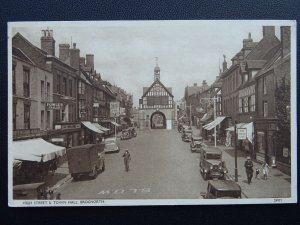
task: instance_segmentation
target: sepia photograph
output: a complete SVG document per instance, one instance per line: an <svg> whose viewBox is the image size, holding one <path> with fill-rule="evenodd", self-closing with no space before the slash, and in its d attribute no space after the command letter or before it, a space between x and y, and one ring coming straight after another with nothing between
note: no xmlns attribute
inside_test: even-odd
<svg viewBox="0 0 300 225"><path fill-rule="evenodd" d="M74 21L8 22L8 204L13 207L70 206L164 205L277 204L297 202L297 156L296 47L296 20L186 20L168 21Z"/></svg>

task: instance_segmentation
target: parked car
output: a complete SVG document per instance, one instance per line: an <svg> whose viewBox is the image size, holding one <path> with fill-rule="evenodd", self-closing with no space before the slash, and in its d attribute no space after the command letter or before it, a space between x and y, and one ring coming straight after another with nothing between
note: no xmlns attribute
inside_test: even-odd
<svg viewBox="0 0 300 225"><path fill-rule="evenodd" d="M115 153L120 151L120 149L116 139L113 137L111 138L109 138L105 139L104 144L105 142L105 146L104 149L105 153Z"/></svg>
<svg viewBox="0 0 300 225"><path fill-rule="evenodd" d="M202 192L200 193L203 198L208 199L227 198L241 198L241 189L240 185L233 181L229 180L210 180L209 182L208 180L207 192Z"/></svg>
<svg viewBox="0 0 300 225"><path fill-rule="evenodd" d="M131 133L128 129L124 129L123 131L122 129L121 138L120 136L121 140L126 140L131 138Z"/></svg>
<svg viewBox="0 0 300 225"><path fill-rule="evenodd" d="M216 178L220 179L224 179L225 175L228 171L225 165L225 163L222 159L222 153L218 148L212 147L208 147L206 148L201 150L200 155L200 171L204 179L204 180Z"/></svg>
<svg viewBox="0 0 300 225"><path fill-rule="evenodd" d="M192 133L192 129L185 128L187 129L183 129L181 137L182 137L182 141L186 141L190 142L191 141Z"/></svg>
<svg viewBox="0 0 300 225"><path fill-rule="evenodd" d="M45 182L39 182L41 183L36 183L22 184L13 186L13 199L18 200L27 200L44 199L44 195L46 187L45 186Z"/></svg>
<svg viewBox="0 0 300 225"><path fill-rule="evenodd" d="M198 136L192 136L191 141L190 148L191 152L195 152L200 153L203 147L202 143L203 141L202 137Z"/></svg>
<svg viewBox="0 0 300 225"><path fill-rule="evenodd" d="M99 172L103 172L105 169L105 157L103 152L104 148L100 148L100 145L92 144L85 144L87 145L83 145L77 146L67 149L67 155L69 171L74 180L78 180L79 177L83 175L87 175L94 179L96 178Z"/></svg>

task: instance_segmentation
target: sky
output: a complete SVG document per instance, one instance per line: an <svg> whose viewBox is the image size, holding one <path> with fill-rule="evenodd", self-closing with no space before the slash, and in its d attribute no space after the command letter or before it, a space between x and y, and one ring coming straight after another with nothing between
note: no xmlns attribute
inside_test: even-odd
<svg viewBox="0 0 300 225"><path fill-rule="evenodd" d="M138 107L138 100L142 95L142 87L149 87L154 82L154 68L156 64L156 56L161 70L161 81L164 85L173 89L174 100L180 100L184 95L184 88L196 83L200 86L205 79L209 86L214 82L224 59L222 55L226 55L228 67L230 67L232 57L241 50L243 39L247 38L250 31L253 41L258 42L262 37L262 25L275 25L276 35L280 39L279 31L281 25L286 25L289 21L227 21L222 21L93 21L59 22L26 22L10 23L9 27L12 36L19 32L33 44L40 48L41 30L48 28L53 30L53 36L56 42L56 56L59 57L59 44L68 43L76 43L76 47L80 49L81 58L87 54L94 54L95 68L97 72L101 74L102 79L123 88L128 93L133 94L134 105Z"/></svg>

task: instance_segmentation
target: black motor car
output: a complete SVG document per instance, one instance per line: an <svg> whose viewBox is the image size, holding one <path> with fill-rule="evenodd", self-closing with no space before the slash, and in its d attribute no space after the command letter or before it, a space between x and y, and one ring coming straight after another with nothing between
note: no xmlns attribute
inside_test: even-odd
<svg viewBox="0 0 300 225"><path fill-rule="evenodd" d="M241 189L240 185L233 181L229 180L210 180L209 182L208 180L207 192L201 192L201 196L206 199L228 198L241 198Z"/></svg>

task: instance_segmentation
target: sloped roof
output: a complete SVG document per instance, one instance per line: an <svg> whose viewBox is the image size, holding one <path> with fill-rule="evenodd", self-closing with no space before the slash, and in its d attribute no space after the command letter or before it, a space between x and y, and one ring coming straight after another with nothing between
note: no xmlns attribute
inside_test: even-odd
<svg viewBox="0 0 300 225"><path fill-rule="evenodd" d="M21 60L26 62L30 64L34 64L31 60L22 50L18 48L12 47L12 55L20 59Z"/></svg>
<svg viewBox="0 0 300 225"><path fill-rule="evenodd" d="M158 80L158 79L154 81L150 87L144 87L143 89L143 93L142 98L147 94L156 83L160 84L167 92L170 96L174 97L170 91L171 88L167 88L162 84L160 80ZM147 88L147 89L144 93L145 88Z"/></svg>
<svg viewBox="0 0 300 225"><path fill-rule="evenodd" d="M265 65L266 61L267 60L246 60L246 67L249 69L260 69Z"/></svg>
<svg viewBox="0 0 300 225"><path fill-rule="evenodd" d="M199 91L201 91L201 86L189 86L185 87L187 88L187 96L190 96L198 92Z"/></svg>

